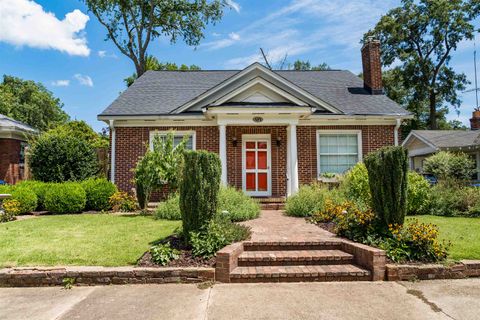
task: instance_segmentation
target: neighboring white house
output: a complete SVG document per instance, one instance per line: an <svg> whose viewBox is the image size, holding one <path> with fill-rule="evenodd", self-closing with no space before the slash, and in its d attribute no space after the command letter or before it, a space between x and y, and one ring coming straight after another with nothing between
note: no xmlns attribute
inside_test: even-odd
<svg viewBox="0 0 480 320"><path fill-rule="evenodd" d="M439 151L446 151L463 152L471 155L476 162L477 171L477 179L480 180L480 152L480 131L472 130L412 130L405 140L402 145L408 149L410 162L410 169L414 170L418 172L423 172L423 163L426 158Z"/></svg>

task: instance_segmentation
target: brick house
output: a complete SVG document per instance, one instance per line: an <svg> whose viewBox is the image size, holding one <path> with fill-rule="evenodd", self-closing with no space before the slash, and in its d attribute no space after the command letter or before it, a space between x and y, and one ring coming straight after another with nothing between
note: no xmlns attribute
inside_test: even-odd
<svg viewBox="0 0 480 320"><path fill-rule="evenodd" d="M222 182L242 189L251 196L281 198L296 192L300 184L307 184L319 178L324 173L343 173L370 152L380 147L398 144L398 130L402 120L411 117L409 113L384 95L381 81L380 42L371 39L362 47L362 56L364 81L349 71L274 71L255 63L242 70L188 71L148 71L138 79L99 115L98 119L109 124L111 132L111 178L122 190L129 191L132 187L132 169L155 135L163 135L174 129L178 138L189 135L189 148L206 150L218 153L222 163Z"/></svg>
<svg viewBox="0 0 480 320"><path fill-rule="evenodd" d="M0 180L10 184L14 184L23 179L24 175L25 155L25 149L28 137L37 132L37 130L23 123L0 114Z"/></svg>

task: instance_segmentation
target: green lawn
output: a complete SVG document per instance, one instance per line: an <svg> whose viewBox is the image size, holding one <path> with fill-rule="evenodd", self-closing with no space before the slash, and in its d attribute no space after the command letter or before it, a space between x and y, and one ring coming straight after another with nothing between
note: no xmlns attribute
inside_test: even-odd
<svg viewBox="0 0 480 320"><path fill-rule="evenodd" d="M465 259L480 259L480 218L443 217L435 216L415 216L420 222L436 224L439 228L440 232L440 239L449 240L451 241L452 245L449 252L449 258L456 260Z"/></svg>
<svg viewBox="0 0 480 320"><path fill-rule="evenodd" d="M97 214L82 214L80 215L68 215L46 216L0 224L0 267L17 266L87 265L114 266L132 265L149 247L149 243L169 235L181 224L177 221L155 220L151 217L143 216L137 216Z"/></svg>

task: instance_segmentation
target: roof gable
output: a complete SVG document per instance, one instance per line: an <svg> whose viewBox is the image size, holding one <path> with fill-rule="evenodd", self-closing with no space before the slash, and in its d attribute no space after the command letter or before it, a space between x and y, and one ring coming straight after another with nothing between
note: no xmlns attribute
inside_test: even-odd
<svg viewBox="0 0 480 320"><path fill-rule="evenodd" d="M254 86L258 86L263 95L270 95L272 100L279 96L283 97L278 101L272 101L277 102L287 101L299 106L311 106L330 113L341 113L340 111L326 102L316 97L289 81L280 76L271 70L258 63L254 63L245 69L229 78L185 104L174 110L170 113L177 114L189 111L199 111L203 108L209 106L218 106L243 93Z"/></svg>

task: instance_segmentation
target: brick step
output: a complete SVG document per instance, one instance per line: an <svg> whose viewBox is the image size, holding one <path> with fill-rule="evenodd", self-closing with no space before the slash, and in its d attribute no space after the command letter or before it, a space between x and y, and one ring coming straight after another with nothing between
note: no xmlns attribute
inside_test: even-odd
<svg viewBox="0 0 480 320"><path fill-rule="evenodd" d="M371 280L371 275L370 271L358 267L350 264L343 264L341 265L310 265L288 266L268 266L246 267L236 267L230 274L230 282L296 282L319 281L366 281Z"/></svg>
<svg viewBox="0 0 480 320"><path fill-rule="evenodd" d="M260 204L261 209L264 210L283 210L285 207L285 198L257 198L257 200Z"/></svg>
<svg viewBox="0 0 480 320"><path fill-rule="evenodd" d="M340 250L288 250L286 251L244 251L238 258L238 266L276 266L299 265L311 265L344 264L351 264L354 259L353 255L347 253Z"/></svg>
<svg viewBox="0 0 480 320"><path fill-rule="evenodd" d="M335 240L321 240L317 241L247 241L243 243L244 251L271 251L302 250L341 250L342 245L341 241Z"/></svg>

